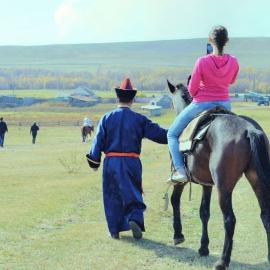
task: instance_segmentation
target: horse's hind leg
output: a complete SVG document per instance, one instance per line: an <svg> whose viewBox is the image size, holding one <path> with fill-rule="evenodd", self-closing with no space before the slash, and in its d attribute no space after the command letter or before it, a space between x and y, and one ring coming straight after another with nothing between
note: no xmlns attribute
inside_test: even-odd
<svg viewBox="0 0 270 270"><path fill-rule="evenodd" d="M212 152L209 161L209 167L211 172L212 178L217 187L219 204L223 215L224 228L225 232L225 236L222 254L220 260L215 264L214 269L219 270L223 270L229 267L233 245L233 239L236 221L232 206L232 193L235 186L238 181L243 173L246 163L247 158L243 158L247 156L245 149L247 148L243 148L241 144L225 144L222 140L217 150ZM244 157L239 161L239 157ZM224 145L226 145L226 150L224 149Z"/></svg>
<svg viewBox="0 0 270 270"><path fill-rule="evenodd" d="M214 269L219 270L223 270L229 267L231 255L233 244L233 237L235 228L236 220L233 210L232 205L232 192L221 189L223 188L218 187L219 204L222 211L224 222L225 233L225 237L222 255L220 260L215 264Z"/></svg>
<svg viewBox="0 0 270 270"><path fill-rule="evenodd" d="M226 165L220 166L221 162L224 162L224 158L213 155L211 160L210 165L211 174L216 185L218 193L218 198L221 211L222 211L225 231L225 236L222 254L220 260L214 265L214 269L219 270L225 270L229 266L231 258L231 254L233 246L233 239L236 221L232 206L232 192L237 182L241 175L241 167L240 165L237 171L233 166L233 164L228 161ZM234 170L232 172L230 168Z"/></svg>
<svg viewBox="0 0 270 270"><path fill-rule="evenodd" d="M203 191L200 209L200 216L202 223L202 229L201 246L198 251L201 257L202 256L207 256L209 255L209 251L208 247L209 243L208 230L208 223L210 216L210 204L212 191L212 187L210 186L203 186Z"/></svg>
<svg viewBox="0 0 270 270"><path fill-rule="evenodd" d="M180 200L184 187L184 185L175 185L171 197L171 202L173 210L173 218L174 238L174 244L177 245L183 243L185 240L184 236L182 233L181 215L180 208Z"/></svg>
<svg viewBox="0 0 270 270"><path fill-rule="evenodd" d="M259 181L257 174L254 169L250 169L245 173L247 178L251 185L255 193L259 203L261 210L261 219L267 234L268 254L268 260L270 263L270 194L268 190L263 186L261 181Z"/></svg>

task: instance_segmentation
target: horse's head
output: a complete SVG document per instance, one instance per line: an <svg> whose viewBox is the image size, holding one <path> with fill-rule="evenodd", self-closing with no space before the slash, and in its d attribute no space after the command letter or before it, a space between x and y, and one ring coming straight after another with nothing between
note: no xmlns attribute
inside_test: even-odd
<svg viewBox="0 0 270 270"><path fill-rule="evenodd" d="M167 80L168 86L172 97L173 105L177 115L189 104L191 103L192 99L192 98L189 93L187 87L183 84L177 84L176 86L171 83Z"/></svg>

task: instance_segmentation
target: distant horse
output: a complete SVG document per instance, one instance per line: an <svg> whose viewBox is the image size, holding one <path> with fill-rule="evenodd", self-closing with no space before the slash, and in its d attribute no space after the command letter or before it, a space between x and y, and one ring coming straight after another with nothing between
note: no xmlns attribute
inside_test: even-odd
<svg viewBox="0 0 270 270"><path fill-rule="evenodd" d="M211 124L203 140L197 143L193 152L187 158L187 166L194 181L202 186L202 197L200 209L200 216L202 223L202 230L201 245L198 251L201 256L209 256L208 222L210 217L210 203L213 184L217 187L219 203L223 215L225 234L224 247L220 260L216 262L214 269L219 270L228 269L230 262L233 243L233 238L236 221L232 206L232 193L235 186L238 181L244 173L255 193L261 209L261 218L267 235L268 253L268 261L270 261L270 171L269 142L266 135L258 123L248 117L231 114L224 114L215 118ZM185 185L177 184L174 188L171 198L173 212L174 242L176 245L182 243L185 239L182 233L182 227L180 213L180 199ZM192 100L187 89L183 84L173 85L168 81L168 85L172 96L174 107L177 113L184 109ZM253 234L250 238L251 242L256 241Z"/></svg>
<svg viewBox="0 0 270 270"><path fill-rule="evenodd" d="M81 127L82 142L85 142L87 139L89 134L89 137L91 137L91 133L94 132L94 126L85 126Z"/></svg>

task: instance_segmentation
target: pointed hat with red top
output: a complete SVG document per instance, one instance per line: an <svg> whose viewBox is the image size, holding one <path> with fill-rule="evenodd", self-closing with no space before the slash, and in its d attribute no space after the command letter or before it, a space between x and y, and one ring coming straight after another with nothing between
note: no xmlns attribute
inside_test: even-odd
<svg viewBox="0 0 270 270"><path fill-rule="evenodd" d="M126 102L131 101L132 101L135 96L137 92L138 91L134 88L132 86L131 82L129 78L126 78L122 83L120 87L116 87L115 90L118 98L126 101Z"/></svg>

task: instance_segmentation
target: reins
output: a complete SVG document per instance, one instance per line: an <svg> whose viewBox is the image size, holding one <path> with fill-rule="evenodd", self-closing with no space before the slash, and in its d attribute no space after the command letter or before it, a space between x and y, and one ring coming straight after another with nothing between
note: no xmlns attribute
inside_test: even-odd
<svg viewBox="0 0 270 270"><path fill-rule="evenodd" d="M172 185L168 185L168 187L166 189L163 197L164 201L164 211L167 211L169 203L169 197L168 193L171 186L174 186ZM191 180L192 178L190 173L186 166L185 167L188 178L188 181L190 185L189 192L189 201L193 200L192 199L192 180ZM173 162L171 160L171 179L175 169L174 168ZM185 184L187 183L182 183Z"/></svg>

